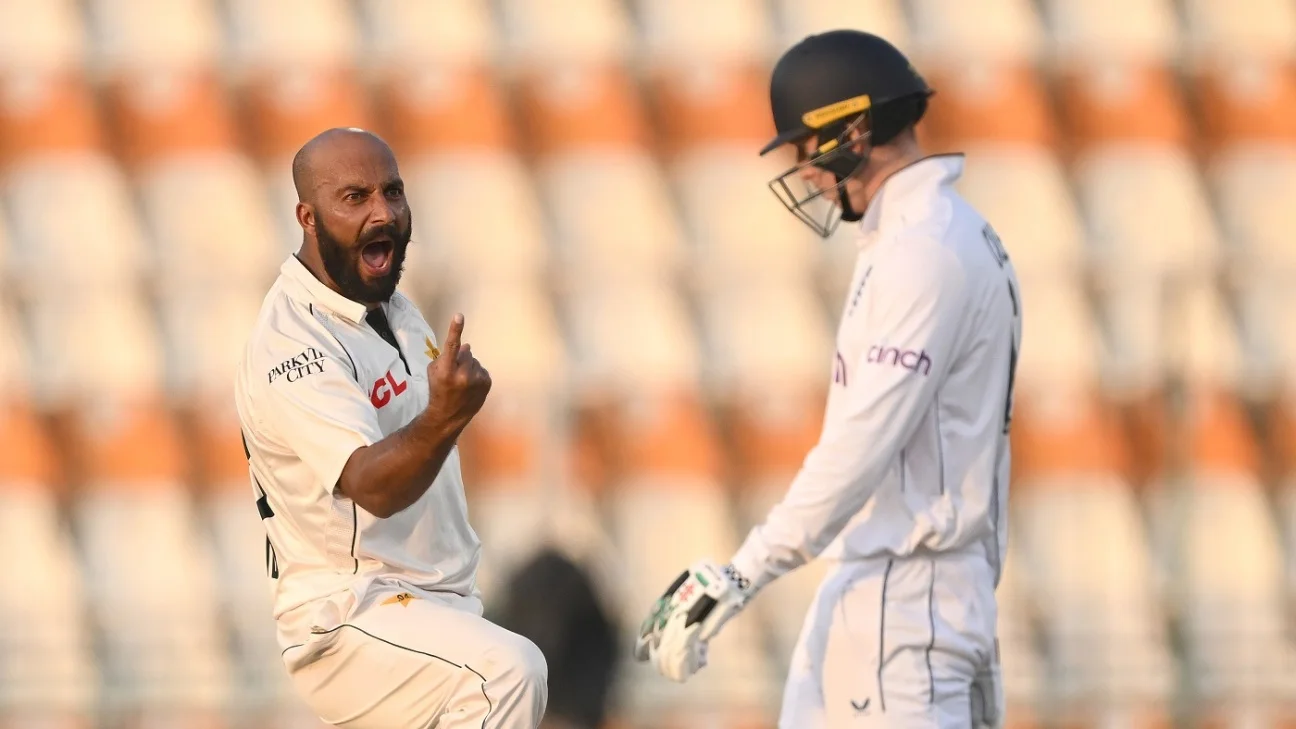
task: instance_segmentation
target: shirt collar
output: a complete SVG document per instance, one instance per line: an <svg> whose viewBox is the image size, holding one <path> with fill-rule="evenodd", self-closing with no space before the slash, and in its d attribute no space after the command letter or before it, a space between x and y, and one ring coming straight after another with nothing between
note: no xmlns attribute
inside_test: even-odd
<svg viewBox="0 0 1296 729"><path fill-rule="evenodd" d="M872 240L886 216L903 208L904 203L923 191L953 183L962 175L964 161L964 154L939 154L922 158L894 172L885 179L867 209L859 224L862 235L861 243Z"/></svg>
<svg viewBox="0 0 1296 729"><path fill-rule="evenodd" d="M317 304L356 324L363 322L368 310L365 304L351 300L330 288L315 277L305 265L294 255L290 255L281 267L281 273L290 283L298 296L308 303Z"/></svg>

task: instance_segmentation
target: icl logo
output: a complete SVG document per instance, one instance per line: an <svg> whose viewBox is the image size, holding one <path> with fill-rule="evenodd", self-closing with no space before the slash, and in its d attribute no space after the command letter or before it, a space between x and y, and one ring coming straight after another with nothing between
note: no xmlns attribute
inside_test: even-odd
<svg viewBox="0 0 1296 729"><path fill-rule="evenodd" d="M393 396L399 396L409 387L407 382L396 382L391 372L387 371L385 377L376 381L371 392L371 402L375 408L381 408L390 402Z"/></svg>

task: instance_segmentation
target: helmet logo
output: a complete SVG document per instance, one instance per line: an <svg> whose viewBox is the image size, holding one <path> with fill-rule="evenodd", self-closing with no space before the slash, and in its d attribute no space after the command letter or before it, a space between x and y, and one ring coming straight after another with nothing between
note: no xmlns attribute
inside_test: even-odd
<svg viewBox="0 0 1296 729"><path fill-rule="evenodd" d="M806 112L802 117L802 121L809 129L819 129L831 123L848 116L868 110L871 105L870 95L861 95Z"/></svg>

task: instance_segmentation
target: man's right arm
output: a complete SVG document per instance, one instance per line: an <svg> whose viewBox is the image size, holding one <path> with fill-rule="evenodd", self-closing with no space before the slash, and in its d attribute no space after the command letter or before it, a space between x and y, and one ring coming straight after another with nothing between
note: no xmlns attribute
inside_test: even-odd
<svg viewBox="0 0 1296 729"><path fill-rule="evenodd" d="M457 315L452 321L443 352L428 368L430 395L428 407L406 426L375 443L356 449L347 461L338 480L338 489L366 511L381 518L389 517L413 504L421 497L440 471L464 428L483 404L491 384L489 375L473 357L469 345L460 345L463 326L463 315Z"/></svg>
<svg viewBox="0 0 1296 729"><path fill-rule="evenodd" d="M345 374L340 360L323 354L321 361L291 383L283 376L268 383L269 399L264 412L277 438L308 466L329 491L336 489L362 509L380 518L388 518L416 502L436 478L464 428L483 404L490 387L490 376L472 356L469 345L460 345L464 319L459 314L452 321L443 354L427 368L431 394L428 405L412 422L384 438L369 398L353 377Z"/></svg>

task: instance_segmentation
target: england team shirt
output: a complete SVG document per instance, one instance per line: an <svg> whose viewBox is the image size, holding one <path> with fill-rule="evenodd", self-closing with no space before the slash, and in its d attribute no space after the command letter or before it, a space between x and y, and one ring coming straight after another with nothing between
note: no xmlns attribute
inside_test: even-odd
<svg viewBox="0 0 1296 729"><path fill-rule="evenodd" d="M375 443L409 423L426 407L430 391L425 369L437 352L434 333L412 303L398 292L382 309L399 349L383 339L365 305L348 299L323 284L293 255L266 297L237 372L235 393L256 504L267 533L266 568L272 583L281 645L298 644L310 629L308 604L340 593L375 576L392 577L424 589L473 596L481 543L469 524L458 450L454 449L428 489L416 503L389 518L379 519L359 507L335 488L344 466L354 450Z"/></svg>
<svg viewBox="0 0 1296 729"><path fill-rule="evenodd" d="M961 154L925 158L886 179L861 220L860 254L841 317L823 431L783 499L751 533L731 561L757 588L819 555L844 560L950 552L982 552L998 574L1006 551L1007 501L1012 383L1021 337L1021 304L1014 270L993 228L953 190L964 164Z"/></svg>

